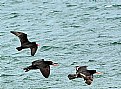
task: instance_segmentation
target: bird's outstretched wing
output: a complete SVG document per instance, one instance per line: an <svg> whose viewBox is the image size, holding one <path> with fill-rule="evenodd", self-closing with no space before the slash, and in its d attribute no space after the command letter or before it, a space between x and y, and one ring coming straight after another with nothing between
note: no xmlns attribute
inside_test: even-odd
<svg viewBox="0 0 121 89"><path fill-rule="evenodd" d="M20 32L10 31L11 33L19 37L21 44L28 42L29 42L27 36L28 35L22 32Z"/></svg>

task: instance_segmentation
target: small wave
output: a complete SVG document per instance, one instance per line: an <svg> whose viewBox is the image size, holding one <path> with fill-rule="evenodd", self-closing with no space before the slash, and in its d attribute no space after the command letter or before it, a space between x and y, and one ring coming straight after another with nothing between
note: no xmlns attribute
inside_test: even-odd
<svg viewBox="0 0 121 89"><path fill-rule="evenodd" d="M12 13L8 15L8 19L10 19L15 18L19 16L19 13Z"/></svg>
<svg viewBox="0 0 121 89"><path fill-rule="evenodd" d="M52 50L61 49L65 49L61 47L51 46L43 46L42 48L41 46L41 51L45 51Z"/></svg>
<svg viewBox="0 0 121 89"><path fill-rule="evenodd" d="M79 62L75 62L71 63L71 65L74 65L78 63Z"/></svg>
<svg viewBox="0 0 121 89"><path fill-rule="evenodd" d="M11 56L6 56L0 55L0 60L4 60L9 58L10 60Z"/></svg>
<svg viewBox="0 0 121 89"><path fill-rule="evenodd" d="M78 28L82 26L76 25L72 25L69 27Z"/></svg>
<svg viewBox="0 0 121 89"><path fill-rule="evenodd" d="M121 7L121 5L115 5L117 4L111 6L115 7Z"/></svg>
<svg viewBox="0 0 121 89"><path fill-rule="evenodd" d="M115 4L113 5L114 4L110 5L107 5L105 6L106 8L115 7L117 8L118 6L118 8L121 7L121 5L116 4L118 5Z"/></svg>
<svg viewBox="0 0 121 89"><path fill-rule="evenodd" d="M67 7L72 7L77 6L77 5L68 4Z"/></svg>
<svg viewBox="0 0 121 89"><path fill-rule="evenodd" d="M89 10L98 10L99 8L95 6L93 7L88 7Z"/></svg>
<svg viewBox="0 0 121 89"><path fill-rule="evenodd" d="M52 46L43 46L42 48L41 46L41 51L46 51L52 49Z"/></svg>
<svg viewBox="0 0 121 89"><path fill-rule="evenodd" d="M109 8L113 6L114 5L107 5L104 7Z"/></svg>
<svg viewBox="0 0 121 89"><path fill-rule="evenodd" d="M112 42L114 43L109 43L113 45L117 45L121 44L121 42Z"/></svg>
<svg viewBox="0 0 121 89"><path fill-rule="evenodd" d="M107 88L117 89L116 88L118 89L118 87L115 87L111 86Z"/></svg>
<svg viewBox="0 0 121 89"><path fill-rule="evenodd" d="M6 74L1 74L0 78L1 77L7 77L12 76L16 76L18 75L14 75Z"/></svg>
<svg viewBox="0 0 121 89"><path fill-rule="evenodd" d="M89 62L95 62L95 60L89 60Z"/></svg>

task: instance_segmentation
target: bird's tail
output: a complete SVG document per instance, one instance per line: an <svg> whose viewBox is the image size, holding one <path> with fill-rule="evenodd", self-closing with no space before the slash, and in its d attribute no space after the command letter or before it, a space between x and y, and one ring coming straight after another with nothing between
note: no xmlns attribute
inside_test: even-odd
<svg viewBox="0 0 121 89"><path fill-rule="evenodd" d="M73 79L77 78L77 74L69 74L68 77L70 80Z"/></svg>
<svg viewBox="0 0 121 89"><path fill-rule="evenodd" d="M24 69L26 73L27 72L32 69L34 68L31 66L24 68L23 71Z"/></svg>
<svg viewBox="0 0 121 89"><path fill-rule="evenodd" d="M16 49L19 51L23 50L22 49L22 47L17 47Z"/></svg>

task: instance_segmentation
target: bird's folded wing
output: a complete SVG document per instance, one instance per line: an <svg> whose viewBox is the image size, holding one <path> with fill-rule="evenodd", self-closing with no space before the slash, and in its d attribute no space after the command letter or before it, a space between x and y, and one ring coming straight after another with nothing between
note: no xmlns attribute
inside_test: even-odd
<svg viewBox="0 0 121 89"><path fill-rule="evenodd" d="M29 48L31 49L31 54L33 57L36 52L38 47L37 46Z"/></svg>
<svg viewBox="0 0 121 89"><path fill-rule="evenodd" d="M10 31L11 33L19 37L21 44L28 42L29 42L27 36L27 34L20 32Z"/></svg>

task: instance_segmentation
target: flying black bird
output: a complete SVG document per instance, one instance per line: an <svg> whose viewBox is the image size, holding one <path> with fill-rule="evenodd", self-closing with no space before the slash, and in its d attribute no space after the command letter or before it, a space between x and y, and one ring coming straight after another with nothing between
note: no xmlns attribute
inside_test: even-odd
<svg viewBox="0 0 121 89"><path fill-rule="evenodd" d="M87 70L87 66L76 66L76 74L69 74L68 77L71 81L71 79L79 78L83 78L84 79L86 84L90 85L92 83L93 79L93 74L100 74L100 72L96 72L96 70Z"/></svg>
<svg viewBox="0 0 121 89"><path fill-rule="evenodd" d="M29 48L31 49L31 54L33 57L36 52L39 45L37 44L35 43L37 42L30 42L27 37L27 34L26 34L22 32L9 31L11 32L11 33L19 37L21 44L21 46L16 48L18 51L21 51L22 49Z"/></svg>
<svg viewBox="0 0 121 89"><path fill-rule="evenodd" d="M44 59L40 60L37 60L32 62L32 65L25 68L24 67L25 72L28 72L29 70L40 69L40 70L42 74L45 78L48 78L50 74L50 65L57 66L58 64L59 63L54 63L51 61L44 61Z"/></svg>

